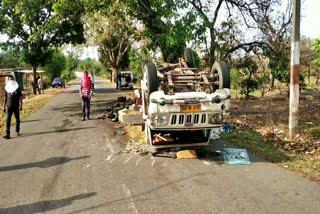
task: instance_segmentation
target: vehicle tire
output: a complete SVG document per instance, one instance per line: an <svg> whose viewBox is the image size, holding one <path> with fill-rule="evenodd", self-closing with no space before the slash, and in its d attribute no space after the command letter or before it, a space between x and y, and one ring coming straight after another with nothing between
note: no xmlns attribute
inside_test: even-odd
<svg viewBox="0 0 320 214"><path fill-rule="evenodd" d="M146 83L146 89L145 94L146 92L146 98L149 99L150 94L153 92L158 90L158 82L157 69L154 63L149 63L144 66L144 76Z"/></svg>
<svg viewBox="0 0 320 214"><path fill-rule="evenodd" d="M211 75L213 78L216 84L214 85L216 89L217 88L221 89L226 88L230 88L230 75L227 64L223 61L219 62L215 62L212 67L211 70Z"/></svg>
<svg viewBox="0 0 320 214"><path fill-rule="evenodd" d="M188 65L188 66L192 68L195 67L195 62L192 49L190 48L186 48L184 52L184 57Z"/></svg>

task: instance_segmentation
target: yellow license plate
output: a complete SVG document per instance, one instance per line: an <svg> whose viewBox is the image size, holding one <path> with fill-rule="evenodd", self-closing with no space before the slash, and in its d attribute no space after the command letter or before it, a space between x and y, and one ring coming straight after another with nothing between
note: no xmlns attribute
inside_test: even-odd
<svg viewBox="0 0 320 214"><path fill-rule="evenodd" d="M201 104L193 104L191 105L181 105L180 108L180 112L187 113L192 112L196 112L201 111Z"/></svg>

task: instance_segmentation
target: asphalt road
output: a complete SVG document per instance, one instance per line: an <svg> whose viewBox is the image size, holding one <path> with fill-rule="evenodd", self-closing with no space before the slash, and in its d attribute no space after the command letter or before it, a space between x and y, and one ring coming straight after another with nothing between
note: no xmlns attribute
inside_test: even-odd
<svg viewBox="0 0 320 214"><path fill-rule="evenodd" d="M114 135L114 127L105 122L99 120L81 121L80 102L76 84L63 93L57 96L45 106L22 122L21 135L8 140L0 139L0 214L47 213L69 214L74 213L122 213L126 214L149 213L161 213L165 214L176 213L286 213L304 213L313 214L320 213L320 185L302 177L290 173L274 164L255 159L252 165L226 165L209 157L193 160L182 160L148 156L140 156L119 152L118 147L119 141L124 139ZM98 82L95 96L92 103L93 119L105 108L106 104L121 94L103 84Z"/></svg>

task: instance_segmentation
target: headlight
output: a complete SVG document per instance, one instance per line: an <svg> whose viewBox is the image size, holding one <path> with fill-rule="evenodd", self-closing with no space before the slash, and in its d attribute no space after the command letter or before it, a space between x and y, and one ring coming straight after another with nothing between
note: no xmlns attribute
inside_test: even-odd
<svg viewBox="0 0 320 214"><path fill-rule="evenodd" d="M215 113L217 114L212 114L211 117L211 123L214 124L219 124L223 123L223 113Z"/></svg>
<svg viewBox="0 0 320 214"><path fill-rule="evenodd" d="M168 117L166 116L161 116L157 115L156 117L155 115L154 121L153 119L155 126L167 126L168 124Z"/></svg>

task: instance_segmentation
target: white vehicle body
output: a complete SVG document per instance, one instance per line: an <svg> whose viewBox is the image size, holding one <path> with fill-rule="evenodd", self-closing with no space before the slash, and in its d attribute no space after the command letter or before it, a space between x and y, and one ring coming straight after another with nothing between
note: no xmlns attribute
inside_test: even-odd
<svg viewBox="0 0 320 214"><path fill-rule="evenodd" d="M134 86L134 75L132 71L120 71L121 79L121 88L122 88L126 87L132 89Z"/></svg>

